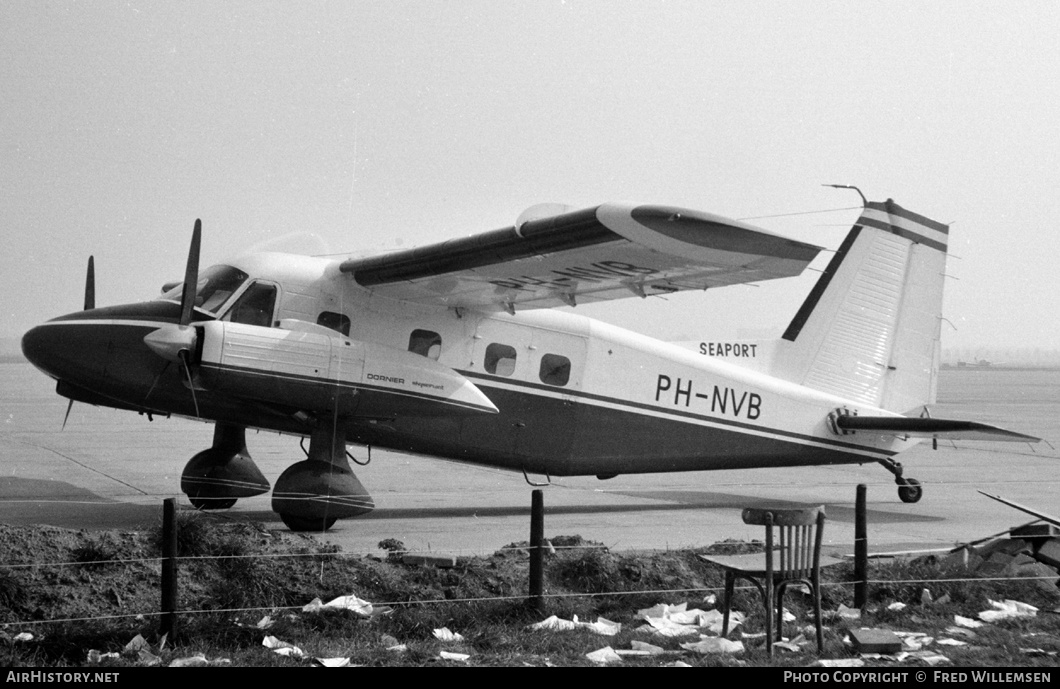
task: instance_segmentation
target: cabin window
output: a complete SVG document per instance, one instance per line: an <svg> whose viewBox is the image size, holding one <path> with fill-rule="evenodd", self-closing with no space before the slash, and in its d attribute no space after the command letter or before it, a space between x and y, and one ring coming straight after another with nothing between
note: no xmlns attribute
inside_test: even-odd
<svg viewBox="0 0 1060 689"><path fill-rule="evenodd" d="M539 375L541 381L549 385L564 386L569 382L571 370L571 363L568 358L560 355L550 354L545 354L541 360Z"/></svg>
<svg viewBox="0 0 1060 689"><path fill-rule="evenodd" d="M273 314L277 293L276 286L266 283L256 282L247 288L232 307L227 315L227 319L233 322L266 327L271 327Z"/></svg>
<svg viewBox="0 0 1060 689"><path fill-rule="evenodd" d="M484 365L486 372L496 375L508 377L514 373L516 361L516 350L512 347L504 344L492 343L487 346L485 354Z"/></svg>
<svg viewBox="0 0 1060 689"><path fill-rule="evenodd" d="M437 361L439 359L442 341L439 334L432 331L418 329L411 332L409 342L408 351Z"/></svg>
<svg viewBox="0 0 1060 689"><path fill-rule="evenodd" d="M339 332L345 336L349 336L351 324L350 319L343 314L324 311L318 317L317 324Z"/></svg>

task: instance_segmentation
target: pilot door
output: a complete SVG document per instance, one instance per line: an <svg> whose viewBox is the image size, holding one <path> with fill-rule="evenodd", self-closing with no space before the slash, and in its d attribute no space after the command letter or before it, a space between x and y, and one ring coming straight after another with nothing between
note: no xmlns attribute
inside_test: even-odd
<svg viewBox="0 0 1060 689"><path fill-rule="evenodd" d="M271 327L275 325L274 316L278 294L278 287L272 283L260 281L253 281L243 292L222 319L233 322L264 327Z"/></svg>

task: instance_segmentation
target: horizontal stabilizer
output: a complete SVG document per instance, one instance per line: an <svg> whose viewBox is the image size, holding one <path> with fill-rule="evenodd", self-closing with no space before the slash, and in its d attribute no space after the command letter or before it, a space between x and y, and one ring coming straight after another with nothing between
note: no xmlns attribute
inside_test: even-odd
<svg viewBox="0 0 1060 689"><path fill-rule="evenodd" d="M960 440L1027 442L1039 442L1040 438L1003 429L983 423L960 420L923 417L899 417L877 416L834 415L832 418L838 431L844 435L860 431L869 433L902 435L912 437Z"/></svg>

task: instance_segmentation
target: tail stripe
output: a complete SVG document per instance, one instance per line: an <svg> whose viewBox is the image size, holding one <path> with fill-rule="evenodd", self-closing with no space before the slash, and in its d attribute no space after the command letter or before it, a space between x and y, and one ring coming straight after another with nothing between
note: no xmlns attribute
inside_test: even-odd
<svg viewBox="0 0 1060 689"><path fill-rule="evenodd" d="M883 203L868 203L858 221L858 225L871 227L891 232L917 243L945 252L947 248L948 234L948 226L942 224L906 210L889 200Z"/></svg>

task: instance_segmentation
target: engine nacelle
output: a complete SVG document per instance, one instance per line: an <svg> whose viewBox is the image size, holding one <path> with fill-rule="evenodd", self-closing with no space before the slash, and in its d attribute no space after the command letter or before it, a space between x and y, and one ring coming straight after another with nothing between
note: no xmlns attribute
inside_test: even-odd
<svg viewBox="0 0 1060 689"><path fill-rule="evenodd" d="M455 371L431 359L406 351L326 333L320 328L291 329L273 328L220 321L195 324L201 344L196 368L197 382L210 391L294 408L311 413L337 412L342 416L401 417L461 413L498 413L497 408L473 383Z"/></svg>

